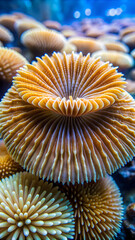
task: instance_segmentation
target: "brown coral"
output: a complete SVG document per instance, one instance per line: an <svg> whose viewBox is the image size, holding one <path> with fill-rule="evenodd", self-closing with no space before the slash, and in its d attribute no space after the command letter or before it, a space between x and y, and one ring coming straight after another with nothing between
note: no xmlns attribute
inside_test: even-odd
<svg viewBox="0 0 135 240"><path fill-rule="evenodd" d="M0 180L18 172L22 172L23 170L23 169L19 164L12 160L11 156L8 153L5 145L3 141L1 139L0 142Z"/></svg>
<svg viewBox="0 0 135 240"><path fill-rule="evenodd" d="M75 240L80 240L84 239L86 240L91 239L97 240L102 239L106 240L114 238L120 230L121 225L123 216L123 212L122 201L119 190L117 186L111 177L107 177L97 181L95 184L94 182L88 183L83 184L85 185L78 184L66 186L62 186L62 191L64 191L72 204L74 210L75 216Z"/></svg>
<svg viewBox="0 0 135 240"><path fill-rule="evenodd" d="M94 39L90 38L80 37L73 37L69 39L69 43L70 43L76 46L77 48L77 52L81 52L80 51L85 55L89 54L87 53L92 53L96 51L105 49L104 45L98 41Z"/></svg>
<svg viewBox="0 0 135 240"><path fill-rule="evenodd" d="M5 142L13 158L31 172L41 177L65 183L66 182L81 182L95 180L106 175L106 172L112 173L127 162L131 160L135 152L134 141L135 143L135 134L134 130L135 124L135 101L126 91L122 89L124 82L121 78L122 74L118 72L107 63L103 63L100 59L91 58L88 54L85 58L81 53L68 55L55 52L51 58L46 55L41 59L39 57L36 62L20 70L18 75L15 79L14 86L10 89L1 102L0 115L0 129Z"/></svg>
<svg viewBox="0 0 135 240"><path fill-rule="evenodd" d="M13 35L8 29L1 25L0 26L0 41L4 42L2 43L12 42L14 39Z"/></svg>
<svg viewBox="0 0 135 240"><path fill-rule="evenodd" d="M101 30L97 28L91 27L93 28L88 29L85 33L86 37L93 37L94 38L104 35L104 31Z"/></svg>
<svg viewBox="0 0 135 240"><path fill-rule="evenodd" d="M61 25L59 22L50 20L47 20L42 23L47 27L47 28L55 30L60 31L62 26Z"/></svg>
<svg viewBox="0 0 135 240"><path fill-rule="evenodd" d="M25 173L19 173L8 178L4 179L0 182L0 239L6 236L6 240L12 240L10 239L18 240L27 239L25 240L35 239L58 240L62 239L64 240L73 239L74 233L74 219L73 210L71 205L64 194L59 191L57 187L53 187L53 184L49 184L48 182L44 182L37 177L29 173L23 172Z"/></svg>
<svg viewBox="0 0 135 240"><path fill-rule="evenodd" d="M133 33L131 33L127 35L122 38L122 41L128 45L130 47L135 48L135 32Z"/></svg>
<svg viewBox="0 0 135 240"><path fill-rule="evenodd" d="M126 69L133 67L134 63L133 57L126 53L125 53L112 50L102 51L103 50L99 51L98 51L92 54L92 57L97 58L97 57L101 57L102 61L107 61L111 62L114 66L119 66L120 71L121 70Z"/></svg>
<svg viewBox="0 0 135 240"><path fill-rule="evenodd" d="M126 28L125 28L121 30L120 35L121 39L122 38L127 35L135 32L135 26L131 26Z"/></svg>
<svg viewBox="0 0 135 240"><path fill-rule="evenodd" d="M17 32L19 35L19 36L24 32L30 29L45 29L44 25L39 22L36 21L32 19L23 18L25 19L21 19L17 21L16 20L15 27L15 28Z"/></svg>
<svg viewBox="0 0 135 240"><path fill-rule="evenodd" d="M31 29L33 30L29 30L23 33L21 37L21 42L33 52L35 53L42 54L47 53L51 53L54 51L60 51L64 46L66 41L62 34L59 33L53 30L49 30Z"/></svg>
<svg viewBox="0 0 135 240"><path fill-rule="evenodd" d="M0 78L1 80L5 80L11 82L13 77L14 76L15 76L18 69L28 63L28 62L22 55L11 49L5 48L4 47L0 47Z"/></svg>
<svg viewBox="0 0 135 240"><path fill-rule="evenodd" d="M11 30L14 30L14 25L17 19L18 19L17 16L16 16L12 14L4 14L0 16L0 24L7 28Z"/></svg>

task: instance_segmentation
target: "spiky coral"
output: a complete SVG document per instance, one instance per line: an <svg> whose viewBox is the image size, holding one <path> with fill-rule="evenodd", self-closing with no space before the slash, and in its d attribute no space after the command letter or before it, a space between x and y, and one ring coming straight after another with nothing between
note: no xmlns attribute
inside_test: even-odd
<svg viewBox="0 0 135 240"><path fill-rule="evenodd" d="M73 239L74 231L74 221L73 210L71 205L65 196L66 195L58 191L58 187L53 187L53 184L45 183L33 175L29 173L24 172L12 176L8 178L4 179L0 182L0 239L6 238L6 240L10 240L12 239L17 240L28 239L26 240L39 239L54 240L63 239L61 240Z"/></svg>
<svg viewBox="0 0 135 240"><path fill-rule="evenodd" d="M80 240L84 239L86 240L113 239L117 234L120 231L123 215L122 199L121 199L119 190L117 186L111 177L107 177L97 181L95 184L94 182L88 183L83 184L85 185L78 184L74 185L70 184L68 187L67 185L60 187L66 194L68 198L72 204L75 214L75 240Z"/></svg>
<svg viewBox="0 0 135 240"><path fill-rule="evenodd" d="M19 164L14 161L13 160L11 157L8 153L5 145L3 141L1 139L0 141L0 180L18 172L22 172L23 170L23 169Z"/></svg>

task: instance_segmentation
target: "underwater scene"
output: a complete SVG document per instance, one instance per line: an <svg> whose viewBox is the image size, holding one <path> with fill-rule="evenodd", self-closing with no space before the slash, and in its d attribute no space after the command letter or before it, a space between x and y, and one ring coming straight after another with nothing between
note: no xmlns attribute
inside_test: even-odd
<svg viewBox="0 0 135 240"><path fill-rule="evenodd" d="M0 0L0 239L5 240L129 240L135 240L135 1L129 0L24 0Z"/></svg>

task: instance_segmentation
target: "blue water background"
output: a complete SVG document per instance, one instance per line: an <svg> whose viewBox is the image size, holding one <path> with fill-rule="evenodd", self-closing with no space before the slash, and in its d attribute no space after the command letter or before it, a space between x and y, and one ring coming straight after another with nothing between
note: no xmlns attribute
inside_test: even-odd
<svg viewBox="0 0 135 240"><path fill-rule="evenodd" d="M41 21L48 19L55 20L56 20L62 23L62 24L74 22L72 21L76 20L81 20L84 18L89 17L91 18L100 17L106 21L112 21L113 19L129 17L135 17L135 0L0 0L0 14L5 13L9 13L15 11L19 11L30 15ZM107 13L113 9L111 15L107 15L109 14ZM118 10L118 15L117 12L117 8Z"/></svg>

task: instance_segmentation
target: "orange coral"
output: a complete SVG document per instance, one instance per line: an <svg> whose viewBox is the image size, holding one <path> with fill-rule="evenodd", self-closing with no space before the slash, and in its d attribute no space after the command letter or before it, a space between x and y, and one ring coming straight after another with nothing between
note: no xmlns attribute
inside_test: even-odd
<svg viewBox="0 0 135 240"><path fill-rule="evenodd" d="M69 43L74 44L77 48L77 52L81 52L80 51L85 55L89 54L87 53L92 53L96 51L105 49L104 45L98 41L94 39L90 38L80 37L73 37L69 39Z"/></svg>
<svg viewBox="0 0 135 240"><path fill-rule="evenodd" d="M0 74L1 80L5 80L11 82L13 77L14 76L15 76L18 69L23 66L28 62L22 55L15 51L14 50L2 47L0 47Z"/></svg>
<svg viewBox="0 0 135 240"><path fill-rule="evenodd" d="M69 186L65 185L61 187L62 191L65 193L72 204L74 210L75 216L75 240L90 239L98 240L102 239L106 240L114 238L120 230L121 225L123 216L123 212L122 201L119 190L117 186L111 177L107 177L97 181L95 184L94 182L88 183L83 184L85 185L78 184L72 185L70 184Z"/></svg>
<svg viewBox="0 0 135 240"><path fill-rule="evenodd" d="M11 156L8 153L5 145L3 141L1 139L0 141L0 181L3 178L9 177L9 176L18 172L22 172L23 170L23 169L19 164L12 160Z"/></svg>
<svg viewBox="0 0 135 240"><path fill-rule="evenodd" d="M1 102L0 115L0 129L5 142L13 158L31 172L41 177L60 182L70 182L74 183L95 180L105 176L107 172L110 174L126 163L131 160L135 152L135 134L134 130L135 124L135 102L131 96L123 89L124 82L121 78L122 74L118 72L107 63L103 63L100 59L91 58L88 54L85 58L81 53L68 55L55 52L51 58L46 55L41 59L37 57L37 61L20 70L14 81L14 86L10 89Z"/></svg>

